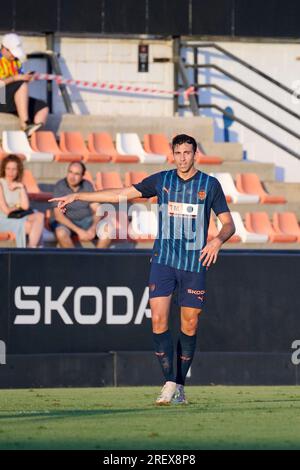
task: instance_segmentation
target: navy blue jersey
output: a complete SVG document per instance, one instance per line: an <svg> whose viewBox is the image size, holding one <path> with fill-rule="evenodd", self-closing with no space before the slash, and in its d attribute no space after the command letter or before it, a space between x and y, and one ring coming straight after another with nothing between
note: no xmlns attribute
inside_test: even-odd
<svg viewBox="0 0 300 470"><path fill-rule="evenodd" d="M154 243L152 261L186 271L199 272L206 268L201 266L200 251L206 245L211 208L217 215L223 212L229 212L225 197L219 181L215 178L199 171L192 177L184 181L174 170L157 173L146 178L140 183L133 185L146 198L157 196L159 207L159 218L158 235Z"/></svg>

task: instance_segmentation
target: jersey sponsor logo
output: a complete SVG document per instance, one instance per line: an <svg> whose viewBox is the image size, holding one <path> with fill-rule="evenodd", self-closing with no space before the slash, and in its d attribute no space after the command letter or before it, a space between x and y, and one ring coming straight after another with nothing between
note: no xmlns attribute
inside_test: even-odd
<svg viewBox="0 0 300 470"><path fill-rule="evenodd" d="M198 196L201 201L204 201L206 197L206 192L205 190L201 190L198 192Z"/></svg>
<svg viewBox="0 0 300 470"><path fill-rule="evenodd" d="M196 217L198 213L198 205L196 204L182 203L169 201L168 206L168 212L169 216L179 216Z"/></svg>

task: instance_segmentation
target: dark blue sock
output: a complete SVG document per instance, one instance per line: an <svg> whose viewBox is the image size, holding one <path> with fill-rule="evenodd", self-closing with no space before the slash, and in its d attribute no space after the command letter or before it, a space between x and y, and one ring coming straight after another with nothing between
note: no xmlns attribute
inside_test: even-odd
<svg viewBox="0 0 300 470"><path fill-rule="evenodd" d="M192 336L188 336L181 331L179 337L177 345L177 370L176 383L179 384L184 385L185 383L186 376L192 362L196 347L196 335Z"/></svg>
<svg viewBox="0 0 300 470"><path fill-rule="evenodd" d="M160 334L153 333L153 336L155 348L155 353L158 359L160 364L166 381L171 381L175 382L175 378L173 366L173 343L170 331L169 330L165 332Z"/></svg>

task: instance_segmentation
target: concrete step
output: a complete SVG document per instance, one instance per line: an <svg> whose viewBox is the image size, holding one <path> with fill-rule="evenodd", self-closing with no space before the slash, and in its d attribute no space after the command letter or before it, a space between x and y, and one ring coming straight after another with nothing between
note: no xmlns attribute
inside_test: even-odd
<svg viewBox="0 0 300 470"><path fill-rule="evenodd" d="M185 133L193 136L197 140L201 142L213 142L214 137L213 122L212 118L202 117L188 117L184 118L178 117L159 117L127 116L125 119L124 116L82 115L62 114L64 115L49 115L46 128L53 131L58 134L63 131L80 131L86 140L89 133L102 131L109 132L115 140L116 132L137 132L142 141L146 133L163 133L167 135L170 140L177 134ZM8 114L0 113L0 134L4 130L19 130L19 120L16 116Z"/></svg>
<svg viewBox="0 0 300 470"><path fill-rule="evenodd" d="M295 202L300 203L300 183L281 182L269 181L264 181L264 185L267 191L271 194L280 196L284 196L290 202Z"/></svg>
<svg viewBox="0 0 300 470"><path fill-rule="evenodd" d="M294 212L296 215L299 222L300 220L300 207L299 203L295 202L288 202L285 204L229 204L230 211L236 211L240 213L244 220L246 212L266 212L271 218L275 212Z"/></svg>
<svg viewBox="0 0 300 470"><path fill-rule="evenodd" d="M211 118L201 117L182 118L177 116L173 117L161 117L127 116L125 119L124 116L107 116L85 115L80 116L65 114L62 118L57 131L68 131L77 130L81 132L86 139L90 132L104 131L110 133L114 140L117 132L136 132L142 141L146 133L164 133L171 140L174 135L185 133L193 136L197 141L213 142L214 138L213 121Z"/></svg>
<svg viewBox="0 0 300 470"><path fill-rule="evenodd" d="M235 162L225 162L221 165L196 165L200 170L206 173L215 172L229 172L234 178L236 173L241 172L254 172L258 174L262 180L267 180L272 181L274 178L274 165L269 163L251 163L244 161L237 161ZM123 177L127 171L144 171L150 174L169 169L174 168L172 165L130 164L102 163L88 163L87 168L94 177L98 171L103 172L116 171ZM66 163L58 163L54 162L50 163L29 162L24 165L31 171L39 183L54 183L58 180L66 176L68 164Z"/></svg>
<svg viewBox="0 0 300 470"><path fill-rule="evenodd" d="M239 143L235 143L227 142L223 143L213 142L200 142L201 146L203 149L205 154L213 156L217 156L221 157L226 161L241 161L243 157L243 146Z"/></svg>

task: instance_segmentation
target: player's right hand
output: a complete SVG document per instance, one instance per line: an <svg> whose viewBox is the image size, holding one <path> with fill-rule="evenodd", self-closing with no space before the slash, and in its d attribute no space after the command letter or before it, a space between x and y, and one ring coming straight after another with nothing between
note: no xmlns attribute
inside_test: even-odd
<svg viewBox="0 0 300 470"><path fill-rule="evenodd" d="M57 206L59 210L63 213L65 213L67 208L66 206L69 204L73 203L76 199L76 194L70 194L65 196L49 199L48 202L56 202L58 203Z"/></svg>

